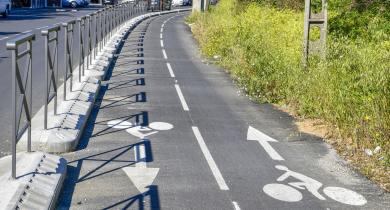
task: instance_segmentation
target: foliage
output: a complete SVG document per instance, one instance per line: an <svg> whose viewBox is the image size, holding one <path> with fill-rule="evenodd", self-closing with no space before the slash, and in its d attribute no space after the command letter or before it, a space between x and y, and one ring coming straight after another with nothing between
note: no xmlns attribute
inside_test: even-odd
<svg viewBox="0 0 390 210"><path fill-rule="evenodd" d="M373 148L380 146L382 151L375 161L388 172L390 165L390 49L390 25L385 23L390 15L382 13L380 1L375 1L362 7L358 3L363 1L354 1L336 0L330 5L329 34L327 42L327 56L325 61L313 56L306 71L301 65L302 55L303 13L298 5L303 4L301 0L280 1L266 0L247 1L237 0L221 0L218 5L205 14L195 13L187 20L194 24L193 30L204 54L211 57L216 55L220 56L219 64L226 68L245 91L254 99L260 102L267 102L291 105L302 116L322 119L335 127L341 137L352 150L361 152L365 148ZM287 2L296 2L293 7L287 6ZM285 2L281 7L274 2Z"/></svg>

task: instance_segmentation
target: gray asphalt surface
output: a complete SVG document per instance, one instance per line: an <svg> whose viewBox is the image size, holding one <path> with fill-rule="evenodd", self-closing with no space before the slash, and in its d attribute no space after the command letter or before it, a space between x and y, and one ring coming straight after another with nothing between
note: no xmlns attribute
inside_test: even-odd
<svg viewBox="0 0 390 210"><path fill-rule="evenodd" d="M91 13L102 7L89 7L87 8L81 8L76 11L70 11L70 9L65 12L57 12L53 9L36 9L14 10L8 18L0 18L0 70L1 74L0 79L0 94L1 98L0 103L0 157L10 154L11 124L11 99L12 95L11 90L12 86L11 73L11 59L10 52L6 50L6 43L14 38L20 33L34 33L36 36L36 40L33 44L33 112L34 114L42 107L44 99L44 51L44 40L40 33L42 27L69 21ZM60 43L59 46L59 71L60 79L63 75L64 69L64 58L63 60L64 49L63 44L64 32L62 29L59 34ZM78 38L77 39L78 29L75 32L76 37L74 41L74 50L73 57L76 59L79 55L77 46ZM77 65L76 60L73 64Z"/></svg>
<svg viewBox="0 0 390 210"><path fill-rule="evenodd" d="M199 55L196 43L193 39L189 28L184 22L184 14L172 14L144 21L129 36L119 54L108 80L104 82L100 94L85 132L77 151L63 155L69 161L68 173L57 209L241 209L387 209L390 205L390 195L351 169L318 137L298 132L292 117L267 104L256 104L240 94L228 75L221 69L207 63ZM136 187L143 181L129 180L137 173L124 173L128 169L141 168L141 162L146 162L146 168L159 169L157 176L144 193ZM284 160L274 160L266 151L270 151L255 141L246 141L249 125L279 142L267 142ZM337 199L348 200L350 204L339 202L324 194L324 190L330 187L341 187L335 190L340 193L343 187L364 196L367 201L363 206L350 205L359 203L361 199L351 201L345 193ZM283 165L296 174L284 180L276 180L284 173L283 169L276 169L276 165ZM135 150L144 144L146 157L139 159L142 155L135 156ZM277 192L284 198L278 200L264 192ZM310 176L309 184L302 186L298 179L307 180ZM316 183L320 183L319 188L313 191L307 190ZM162 34L163 48L160 40L161 24L165 25ZM172 72L167 68L167 62L171 64ZM146 178L151 174L143 173L141 177ZM146 135L140 137L135 130ZM296 202L285 202L290 199Z"/></svg>

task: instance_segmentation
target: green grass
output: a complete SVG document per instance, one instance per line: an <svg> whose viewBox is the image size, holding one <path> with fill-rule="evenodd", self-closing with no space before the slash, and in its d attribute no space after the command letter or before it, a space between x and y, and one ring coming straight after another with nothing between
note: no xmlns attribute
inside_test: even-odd
<svg viewBox="0 0 390 210"><path fill-rule="evenodd" d="M324 61L315 56L311 58L309 67L305 70L302 66L303 13L298 3L290 9L286 6L276 6L263 1L240 3L235 0L221 0L216 7L211 7L209 11L203 14L194 13L186 20L193 25L193 32L199 43L204 54L211 57L217 55L221 57L218 63L230 72L232 76L251 98L259 102L266 102L278 104L286 104L295 109L297 113L303 117L321 119L327 122L343 140L350 150L360 154L364 148L372 149L379 145L382 149L381 153L372 156L372 162L384 169L387 177L390 165L390 42L387 17L382 16L379 9L374 12L355 10L348 12L342 10L330 9L329 30L326 60ZM361 14L362 21L356 22L356 14ZM343 5L341 0L337 4ZM370 176L370 171L365 174Z"/></svg>

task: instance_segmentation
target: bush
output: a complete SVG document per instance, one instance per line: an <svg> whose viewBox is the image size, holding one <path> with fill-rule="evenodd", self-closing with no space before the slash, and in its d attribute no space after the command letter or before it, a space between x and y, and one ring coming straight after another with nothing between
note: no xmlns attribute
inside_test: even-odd
<svg viewBox="0 0 390 210"><path fill-rule="evenodd" d="M311 58L309 67L305 70L301 65L302 55L303 11L297 7L277 6L267 3L276 1L253 1L221 0L218 5L205 14L194 14L187 20L194 24L193 30L204 54L211 57L215 55L221 56L219 64L226 68L247 94L257 101L281 104L289 104L302 116L322 119L334 126L346 145L361 153L362 149L380 146L382 150L380 157L376 157L374 161L388 172L390 165L390 53L389 25L384 23L388 18L370 10L358 10L343 1L336 1L330 8L340 5L345 5L346 10L330 10L329 28L330 32L327 42L327 51L326 62L314 56Z"/></svg>

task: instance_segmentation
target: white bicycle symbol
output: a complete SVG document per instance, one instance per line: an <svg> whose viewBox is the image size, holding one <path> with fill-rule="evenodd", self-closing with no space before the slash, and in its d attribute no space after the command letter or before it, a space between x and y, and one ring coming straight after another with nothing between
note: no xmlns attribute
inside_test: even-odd
<svg viewBox="0 0 390 210"><path fill-rule="evenodd" d="M145 138L146 137L157 133L160 131L164 131L169 130L173 128L173 125L169 123L163 122L153 122L151 123L147 126L141 126L127 121L121 120L112 120L107 123L108 126L117 129L126 129L126 132L141 139Z"/></svg>
<svg viewBox="0 0 390 210"><path fill-rule="evenodd" d="M266 194L275 199L287 202L299 202L302 198L302 193L298 190L307 190L316 197L321 200L327 200L324 196L319 193L320 188L324 185L322 183L307 176L290 170L286 166L280 165L276 165L275 168L286 172L277 179L278 183L285 180L290 176L301 181L296 182L290 182L287 184L275 183L271 183L264 186L263 190ZM330 198L341 203L350 205L361 206L367 203L367 200L361 195L351 190L339 187L326 187L323 189L323 193Z"/></svg>

